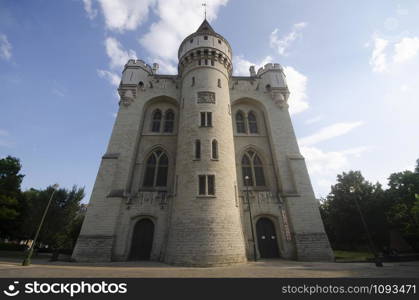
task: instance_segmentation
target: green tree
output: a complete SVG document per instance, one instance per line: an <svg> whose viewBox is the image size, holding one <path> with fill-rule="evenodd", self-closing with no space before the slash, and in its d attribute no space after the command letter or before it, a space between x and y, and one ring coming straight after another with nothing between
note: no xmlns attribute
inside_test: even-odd
<svg viewBox="0 0 419 300"><path fill-rule="evenodd" d="M52 202L47 214L41 231L38 240L41 243L46 244L54 248L69 248L73 247L74 239L74 226L77 226L78 220L80 213L80 203L84 196L84 188L78 188L75 186L70 190L64 189L60 189L55 192ZM25 212L25 219L21 231L23 236L28 239L32 239L40 221L44 210L53 191L52 186L42 190L31 189L24 192L27 205L27 209Z"/></svg>
<svg viewBox="0 0 419 300"><path fill-rule="evenodd" d="M397 229L408 241L413 246L417 249L419 249L419 182L419 158L414 171L405 171L391 174L388 183L389 187L386 191L386 196L387 200L390 204L389 210L387 212L387 218L393 229Z"/></svg>
<svg viewBox="0 0 419 300"><path fill-rule="evenodd" d="M350 171L347 173L343 172L342 174L337 176L337 183L331 187L331 192L322 202L320 209L327 233L334 249L353 249L366 248L368 244L368 239L354 200L358 200L360 207L377 248L380 250L388 241L388 224L385 213L386 204L384 194L382 187L379 183L373 184L365 180L360 171Z"/></svg>
<svg viewBox="0 0 419 300"><path fill-rule="evenodd" d="M19 159L9 156L5 157L7 158L0 159L0 237L6 237L11 238L17 227L19 222L16 222L19 216L19 211L23 204L21 194L21 185L24 175L20 174L21 166Z"/></svg>

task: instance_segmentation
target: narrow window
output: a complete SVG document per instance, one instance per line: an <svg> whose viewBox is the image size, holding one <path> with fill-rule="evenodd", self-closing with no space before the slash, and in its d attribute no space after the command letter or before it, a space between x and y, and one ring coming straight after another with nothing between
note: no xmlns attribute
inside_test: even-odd
<svg viewBox="0 0 419 300"><path fill-rule="evenodd" d="M251 111L250 113L249 111L248 118L249 132L252 133L258 133L257 122L255 114Z"/></svg>
<svg viewBox="0 0 419 300"><path fill-rule="evenodd" d="M195 77L192 77L192 86L196 85L195 84Z"/></svg>
<svg viewBox="0 0 419 300"><path fill-rule="evenodd" d="M215 60L211 59L211 66L214 66L214 61Z"/></svg>
<svg viewBox="0 0 419 300"><path fill-rule="evenodd" d="M242 169L243 181L245 186L253 186L253 179L251 167L251 163L249 158L247 154L245 154L242 159Z"/></svg>
<svg viewBox="0 0 419 300"><path fill-rule="evenodd" d="M219 39L218 38L218 43L221 44L221 40Z"/></svg>
<svg viewBox="0 0 419 300"><path fill-rule="evenodd" d="M208 59L205 59L205 65L208 65Z"/></svg>
<svg viewBox="0 0 419 300"><path fill-rule="evenodd" d="M199 175L199 195L205 195L206 193L206 176L204 175Z"/></svg>
<svg viewBox="0 0 419 300"><path fill-rule="evenodd" d="M217 84L218 87L221 88L221 79L218 79Z"/></svg>
<svg viewBox="0 0 419 300"><path fill-rule="evenodd" d="M206 127L212 127L212 112L208 112L206 113L207 115L207 120Z"/></svg>
<svg viewBox="0 0 419 300"><path fill-rule="evenodd" d="M206 125L206 114L205 112L201 112L200 115L201 119L200 120L201 127L205 127Z"/></svg>
<svg viewBox="0 0 419 300"><path fill-rule="evenodd" d="M200 140L196 140L195 143L195 159L200 159L201 157L201 144Z"/></svg>
<svg viewBox="0 0 419 300"><path fill-rule="evenodd" d="M215 195L215 176L213 175L209 175L207 176L208 182L208 195Z"/></svg>
<svg viewBox="0 0 419 300"><path fill-rule="evenodd" d="M193 43L193 39L190 39L190 43Z"/></svg>
<svg viewBox="0 0 419 300"><path fill-rule="evenodd" d="M169 133L173 132L174 126L174 112L171 110L167 110L165 114L164 131Z"/></svg>
<svg viewBox="0 0 419 300"><path fill-rule="evenodd" d="M265 186L265 180L263 170L262 162L257 154L255 154L253 160L253 166L255 178L255 182L256 186Z"/></svg>
<svg viewBox="0 0 419 300"><path fill-rule="evenodd" d="M212 143L212 159L218 159L218 142L215 140L213 140Z"/></svg>
<svg viewBox="0 0 419 300"><path fill-rule="evenodd" d="M239 110L236 114L236 127L237 133L245 133L245 125L243 113L240 111Z"/></svg>
<svg viewBox="0 0 419 300"><path fill-rule="evenodd" d="M156 186L160 186L160 187L168 185L167 184L168 164L168 159L167 155L163 153L159 158L157 171Z"/></svg>
<svg viewBox="0 0 419 300"><path fill-rule="evenodd" d="M201 65L201 59L198 60L198 65Z"/></svg>
<svg viewBox="0 0 419 300"><path fill-rule="evenodd" d="M144 176L143 186L148 187L152 187L154 183L154 177L156 166L156 161L157 161L155 156L153 152L149 157L146 163L146 168Z"/></svg>
<svg viewBox="0 0 419 300"><path fill-rule="evenodd" d="M144 88L144 84L143 81L139 81L139 85L138 83L139 87L140 88L142 88L140 89Z"/></svg>
<svg viewBox="0 0 419 300"><path fill-rule="evenodd" d="M152 116L152 126L151 131L154 132L160 132L160 128L161 124L162 114L160 110L158 109L156 110L155 110Z"/></svg>

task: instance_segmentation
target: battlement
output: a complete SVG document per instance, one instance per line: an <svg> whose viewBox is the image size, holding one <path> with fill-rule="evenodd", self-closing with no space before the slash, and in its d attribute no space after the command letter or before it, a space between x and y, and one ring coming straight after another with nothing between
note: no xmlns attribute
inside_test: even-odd
<svg viewBox="0 0 419 300"><path fill-rule="evenodd" d="M283 69L281 65L278 63L273 63L275 64L269 63L267 64L265 64L264 67L259 68L258 73L257 71L257 76L260 76L265 73L269 71L279 71L283 73Z"/></svg>
<svg viewBox="0 0 419 300"><path fill-rule="evenodd" d="M147 64L142 60L136 59L138 60L133 59L129 59L127 63L126 63L124 67L124 71L128 68L140 68L149 73L152 74L156 72L158 68L158 66L157 64L153 64L153 67Z"/></svg>

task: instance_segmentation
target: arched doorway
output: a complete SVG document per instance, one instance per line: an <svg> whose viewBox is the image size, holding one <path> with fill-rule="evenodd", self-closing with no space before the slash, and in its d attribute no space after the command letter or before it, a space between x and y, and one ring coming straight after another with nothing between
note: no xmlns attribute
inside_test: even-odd
<svg viewBox="0 0 419 300"><path fill-rule="evenodd" d="M132 237L131 249L130 256L130 260L149 260L152 247L154 231L154 226L153 222L149 219L141 219L135 224Z"/></svg>
<svg viewBox="0 0 419 300"><path fill-rule="evenodd" d="M259 251L261 258L270 258L279 257L279 253L278 249L277 238L274 225L270 219L266 218L261 218L256 222L256 227Z"/></svg>

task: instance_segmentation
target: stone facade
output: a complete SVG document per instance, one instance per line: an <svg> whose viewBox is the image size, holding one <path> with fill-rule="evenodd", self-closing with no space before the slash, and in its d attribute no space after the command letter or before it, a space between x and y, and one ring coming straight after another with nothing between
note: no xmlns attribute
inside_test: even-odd
<svg viewBox="0 0 419 300"><path fill-rule="evenodd" d="M248 77L232 76L232 51L228 41L214 31L205 19L197 31L186 38L180 45L178 75L159 75L156 63L152 67L139 60L129 60L125 66L118 91L121 99L118 113L107 150L102 160L80 235L72 257L77 261L123 261L132 258L133 245L138 242L137 224L144 219L151 220L153 225L151 248L147 258L172 264L192 266L213 266L244 262L256 256L266 257L266 247L274 247L277 255L287 259L310 260L333 260L333 255L320 216L304 160L300 153L288 110L287 100L289 93L284 72L280 64L268 64L257 71L252 66ZM269 237L264 233L261 220L273 226ZM247 170L244 155L252 161ZM246 173L252 182L245 186Z"/></svg>

